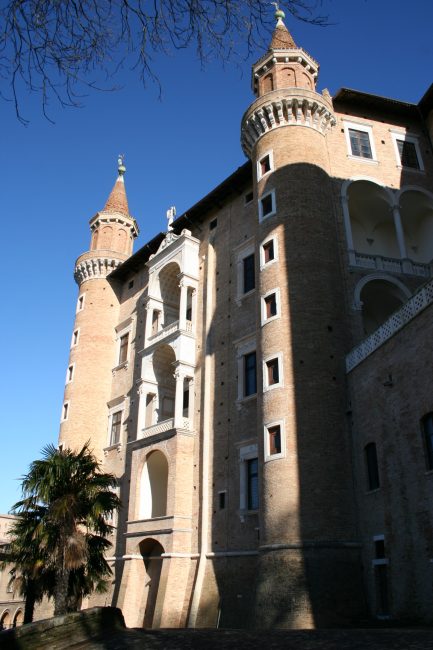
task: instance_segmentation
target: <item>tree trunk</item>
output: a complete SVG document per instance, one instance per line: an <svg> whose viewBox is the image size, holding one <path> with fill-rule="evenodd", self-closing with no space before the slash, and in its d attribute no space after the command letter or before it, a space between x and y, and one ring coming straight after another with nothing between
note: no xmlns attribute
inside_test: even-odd
<svg viewBox="0 0 433 650"><path fill-rule="evenodd" d="M35 588L34 581L29 580L27 586L25 598L24 618L23 621L24 624L31 623L33 620L35 604L36 599L35 596Z"/></svg>
<svg viewBox="0 0 433 650"><path fill-rule="evenodd" d="M54 594L54 616L58 616L66 614L68 611L68 596L69 574L69 570L63 567L56 571Z"/></svg>

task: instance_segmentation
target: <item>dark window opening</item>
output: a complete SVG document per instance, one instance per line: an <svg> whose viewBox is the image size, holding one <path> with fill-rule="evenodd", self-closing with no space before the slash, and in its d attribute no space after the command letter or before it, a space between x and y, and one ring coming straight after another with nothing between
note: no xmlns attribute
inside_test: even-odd
<svg viewBox="0 0 433 650"><path fill-rule="evenodd" d="M278 358L276 358L266 362L267 369L268 385L273 385L279 383L279 367Z"/></svg>
<svg viewBox="0 0 433 650"><path fill-rule="evenodd" d="M383 539L374 540L375 559L385 559L385 543L384 539Z"/></svg>
<svg viewBox="0 0 433 650"><path fill-rule="evenodd" d="M254 458L247 460L247 506L249 510L257 510L259 503L258 478L258 458Z"/></svg>
<svg viewBox="0 0 433 650"><path fill-rule="evenodd" d="M277 309L276 294L272 294L264 298L265 306L266 319L268 319L272 317L277 315Z"/></svg>
<svg viewBox="0 0 433 650"><path fill-rule="evenodd" d="M376 444L372 442L365 446L365 456L367 476L368 490L374 490L380 488L379 471L378 466Z"/></svg>
<svg viewBox="0 0 433 650"><path fill-rule="evenodd" d="M254 254L251 254L243 259L243 292L246 293L250 291L255 288L255 265Z"/></svg>
<svg viewBox="0 0 433 650"><path fill-rule="evenodd" d="M120 439L121 420L122 414L122 410L117 412L113 413L111 421L110 446L118 443Z"/></svg>
<svg viewBox="0 0 433 650"><path fill-rule="evenodd" d="M271 170L271 166L270 157L271 156L267 155L265 157L260 160L260 166L261 176L262 176Z"/></svg>
<svg viewBox="0 0 433 650"><path fill-rule="evenodd" d="M275 256L274 247L274 240L270 240L263 245L263 252L264 260L265 264L273 260L274 260Z"/></svg>
<svg viewBox="0 0 433 650"><path fill-rule="evenodd" d="M427 471L433 470L433 413L429 413L422 418L422 424L424 447Z"/></svg>
<svg viewBox="0 0 433 650"><path fill-rule="evenodd" d="M349 129L349 133L352 155L357 156L364 158L373 159L372 153L369 135L368 132L353 129Z"/></svg>
<svg viewBox="0 0 433 650"><path fill-rule="evenodd" d="M273 455L281 453L281 433L280 426L276 425L268 428L269 448L269 455Z"/></svg>
<svg viewBox="0 0 433 650"><path fill-rule="evenodd" d="M245 195L245 206L253 200L253 192L250 192Z"/></svg>
<svg viewBox="0 0 433 650"><path fill-rule="evenodd" d="M217 219L213 219L210 223L209 225L209 229L212 230L216 228L217 226Z"/></svg>
<svg viewBox="0 0 433 650"><path fill-rule="evenodd" d="M244 397L255 394L257 391L256 363L256 362L256 351L249 353L244 356Z"/></svg>
<svg viewBox="0 0 433 650"><path fill-rule="evenodd" d="M262 212L262 216L264 217L273 212L273 198L272 194L268 194L263 198L261 200Z"/></svg>
<svg viewBox="0 0 433 650"><path fill-rule="evenodd" d="M397 144L401 162L402 166L411 168L419 170L420 167L415 145L414 143L402 140L397 140Z"/></svg>
<svg viewBox="0 0 433 650"><path fill-rule="evenodd" d="M224 492L220 492L219 495L219 509L225 509L226 495L226 493Z"/></svg>
<svg viewBox="0 0 433 650"><path fill-rule="evenodd" d="M119 359L119 364L125 363L127 359L128 351L129 333L124 334L126 335L121 336L120 340Z"/></svg>
<svg viewBox="0 0 433 650"><path fill-rule="evenodd" d="M128 289L132 289L134 285L134 280L131 280L128 285Z"/></svg>

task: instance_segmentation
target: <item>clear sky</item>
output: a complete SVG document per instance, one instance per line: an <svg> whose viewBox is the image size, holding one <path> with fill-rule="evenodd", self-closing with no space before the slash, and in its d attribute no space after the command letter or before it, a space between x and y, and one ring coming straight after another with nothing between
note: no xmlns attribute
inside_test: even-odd
<svg viewBox="0 0 433 650"><path fill-rule="evenodd" d="M28 97L22 110L31 123L26 128L16 120L12 105L0 101L2 164L1 180L2 212L3 290L1 327L2 369L0 374L1 432L0 470L1 474L0 512L6 512L19 497L19 480L45 444L57 441L60 415L77 292L73 277L74 260L89 247L88 220L102 208L116 178L117 154L125 152L127 172L125 177L130 209L142 229L135 250L166 226L165 209L175 204L179 215L246 161L239 145L241 116L251 102L250 66L264 51L259 51L240 67L211 64L202 70L192 50L154 60L163 88L163 100L159 101L157 88L150 84L144 91L134 73L124 69L120 76L122 91L90 94L80 109L61 109L53 104L49 111L56 124L52 125L42 117L37 99ZM342 86L417 103L433 80L432 66L433 58L433 1L424 0L323 0L322 10L328 13L333 24L327 27L316 27L286 18L286 23L296 42L321 63L318 89L328 88L332 95Z"/></svg>

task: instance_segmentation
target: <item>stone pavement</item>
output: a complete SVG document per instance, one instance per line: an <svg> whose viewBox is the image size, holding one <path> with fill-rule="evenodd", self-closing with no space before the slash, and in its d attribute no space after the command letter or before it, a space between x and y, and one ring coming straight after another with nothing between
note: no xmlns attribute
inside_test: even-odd
<svg viewBox="0 0 433 650"><path fill-rule="evenodd" d="M103 640L71 645L74 650L248 650L264 649L269 650L433 650L433 629L414 629L306 630L243 631L237 630L151 630L128 629Z"/></svg>

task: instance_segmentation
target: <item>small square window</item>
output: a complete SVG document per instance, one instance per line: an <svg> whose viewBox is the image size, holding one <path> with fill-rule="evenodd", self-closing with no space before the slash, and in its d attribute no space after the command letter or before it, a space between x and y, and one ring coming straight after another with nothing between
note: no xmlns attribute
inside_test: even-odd
<svg viewBox="0 0 433 650"><path fill-rule="evenodd" d="M265 264L266 264L275 259L274 240L272 239L264 244L263 245L263 259Z"/></svg>
<svg viewBox="0 0 433 650"><path fill-rule="evenodd" d="M244 355L244 396L246 397L250 395L256 394L257 390L257 384L256 361L256 352L254 351Z"/></svg>
<svg viewBox="0 0 433 650"><path fill-rule="evenodd" d="M217 226L217 219L213 219L210 223L209 225L209 229L212 230L216 228Z"/></svg>
<svg viewBox="0 0 433 650"><path fill-rule="evenodd" d="M397 145L399 153L402 166L411 168L419 170L420 167L414 142L406 141L397 139Z"/></svg>
<svg viewBox="0 0 433 650"><path fill-rule="evenodd" d="M277 294L273 293L264 298L265 308L265 316L266 320L267 320L277 315L277 306L276 295Z"/></svg>
<svg viewBox="0 0 433 650"><path fill-rule="evenodd" d="M379 538L379 537L374 539L375 560L376 559L384 559L386 558L385 551L385 542L384 538Z"/></svg>
<svg viewBox="0 0 433 650"><path fill-rule="evenodd" d="M264 175L271 170L271 166L270 159L269 155L267 155L261 159L260 162L261 173L262 177Z"/></svg>
<svg viewBox="0 0 433 650"><path fill-rule="evenodd" d="M268 435L269 455L281 454L281 430L280 425L276 425L268 428Z"/></svg>
<svg viewBox="0 0 433 650"><path fill-rule="evenodd" d="M366 131L349 128L349 135L352 155L358 157L372 159L373 157L370 141L369 133Z"/></svg>
<svg viewBox="0 0 433 650"><path fill-rule="evenodd" d="M119 355L118 364L122 364L126 362L128 357L129 334L130 333L126 333L120 337Z"/></svg>
<svg viewBox="0 0 433 650"><path fill-rule="evenodd" d="M279 383L279 368L278 357L270 360L266 361L267 375L267 386L271 386Z"/></svg>
<svg viewBox="0 0 433 650"><path fill-rule="evenodd" d="M110 445L114 445L119 443L120 439L121 423L122 415L122 411L115 411L111 416L110 440Z"/></svg>
<svg viewBox="0 0 433 650"><path fill-rule="evenodd" d="M247 293L255 288L255 258L254 253L243 258L243 293Z"/></svg>
<svg viewBox="0 0 433 650"><path fill-rule="evenodd" d="M275 191L273 190L263 196L259 201L259 219L262 220L271 216L276 213Z"/></svg>
<svg viewBox="0 0 433 650"><path fill-rule="evenodd" d="M257 179L259 180L274 169L273 158L273 151L269 151L264 154L260 158L257 163Z"/></svg>

